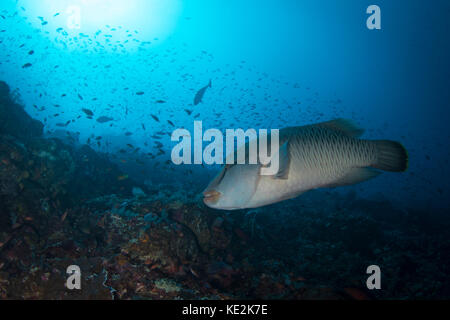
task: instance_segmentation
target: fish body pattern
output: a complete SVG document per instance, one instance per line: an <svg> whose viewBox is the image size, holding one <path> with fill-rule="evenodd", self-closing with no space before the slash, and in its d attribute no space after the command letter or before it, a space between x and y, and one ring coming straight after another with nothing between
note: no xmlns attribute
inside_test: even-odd
<svg viewBox="0 0 450 320"><path fill-rule="evenodd" d="M210 184L204 193L204 203L213 208L230 210L259 207L289 199L294 198L309 190L320 188L326 188L350 185L368 180L380 174L380 170L396 172L406 171L408 161L408 156L404 147L398 142L386 140L363 140L358 138L364 131L355 126L350 120L339 119L309 126L287 128L280 130L279 167L278 174L271 176L260 175L261 165L241 164L226 166L216 178Z"/></svg>

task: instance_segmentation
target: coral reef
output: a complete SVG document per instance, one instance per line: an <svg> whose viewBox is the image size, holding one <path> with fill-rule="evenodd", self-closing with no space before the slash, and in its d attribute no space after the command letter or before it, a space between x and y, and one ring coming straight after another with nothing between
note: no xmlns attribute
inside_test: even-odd
<svg viewBox="0 0 450 320"><path fill-rule="evenodd" d="M440 298L450 297L448 278L450 255L450 247L447 234L450 223L448 215L438 212L431 213L397 209L387 202L360 199L353 194L345 195L322 191L311 192L295 200L260 209L233 212L215 211L204 206L196 194L181 186L161 185L152 190L129 179L117 179L124 174L105 157L86 146L72 148L57 139L41 138L42 125L28 117L20 106L10 100L7 85L0 82L0 299L320 299L345 299ZM383 291L365 290L366 267L377 263L383 267ZM78 265L82 273L82 290L70 290L65 287L67 277L66 270L69 265Z"/></svg>

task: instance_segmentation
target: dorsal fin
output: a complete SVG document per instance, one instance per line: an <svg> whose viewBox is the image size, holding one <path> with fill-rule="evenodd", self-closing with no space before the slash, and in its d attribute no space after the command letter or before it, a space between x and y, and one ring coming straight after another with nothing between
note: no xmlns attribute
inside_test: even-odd
<svg viewBox="0 0 450 320"><path fill-rule="evenodd" d="M363 129L359 127L350 120L339 118L341 119L337 119L321 123L316 124L313 126L322 127L323 127L343 133L348 136L356 138L361 136L364 132L364 129Z"/></svg>

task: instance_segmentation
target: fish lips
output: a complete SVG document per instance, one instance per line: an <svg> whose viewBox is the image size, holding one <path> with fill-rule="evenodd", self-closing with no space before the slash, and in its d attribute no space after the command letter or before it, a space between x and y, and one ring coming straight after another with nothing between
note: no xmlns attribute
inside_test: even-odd
<svg viewBox="0 0 450 320"><path fill-rule="evenodd" d="M218 202L222 194L219 192L215 190L205 190L203 193L204 199L203 197L203 201L207 206L213 205Z"/></svg>

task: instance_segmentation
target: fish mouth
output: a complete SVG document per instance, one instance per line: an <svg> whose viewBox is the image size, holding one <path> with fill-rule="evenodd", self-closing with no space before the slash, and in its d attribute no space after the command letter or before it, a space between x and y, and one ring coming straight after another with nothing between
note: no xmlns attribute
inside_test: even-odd
<svg viewBox="0 0 450 320"><path fill-rule="evenodd" d="M221 195L221 193L215 190L210 190L212 191L207 191L203 192L203 196L204 196L203 200L205 204L212 204L216 203L219 199Z"/></svg>

